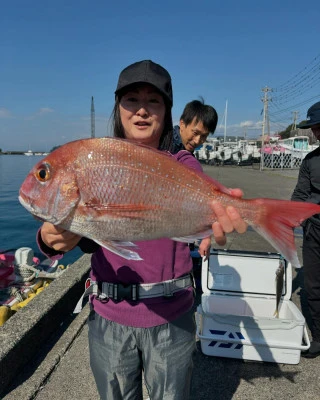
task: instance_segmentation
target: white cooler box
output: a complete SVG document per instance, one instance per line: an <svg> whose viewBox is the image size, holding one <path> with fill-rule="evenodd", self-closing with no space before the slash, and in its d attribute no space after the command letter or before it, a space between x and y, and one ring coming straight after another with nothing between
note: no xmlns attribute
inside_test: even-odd
<svg viewBox="0 0 320 400"><path fill-rule="evenodd" d="M284 286L279 308L279 318L273 317L276 307L276 287L275 283L276 273L281 259L279 254L273 253L256 253L240 251L212 250L208 261L202 262L202 273L201 282L203 292L200 305L197 310L197 334L201 342L202 352L207 355L234 358L291 364L299 364L301 351L310 348L310 343L305 325L305 319L295 304L290 300L292 289L292 266L285 260L285 271Z"/></svg>

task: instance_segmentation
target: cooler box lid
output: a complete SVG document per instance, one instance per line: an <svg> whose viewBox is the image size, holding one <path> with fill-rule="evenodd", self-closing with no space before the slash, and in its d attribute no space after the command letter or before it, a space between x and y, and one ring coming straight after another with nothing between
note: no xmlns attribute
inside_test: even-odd
<svg viewBox="0 0 320 400"><path fill-rule="evenodd" d="M268 298L276 296L276 272L281 262L284 262L285 268L282 298L290 300L292 291L292 269L291 264L277 253L255 252L228 250L219 250L211 249L210 256L207 261L202 261L201 279L202 291L206 294L244 296L261 297L266 297Z"/></svg>

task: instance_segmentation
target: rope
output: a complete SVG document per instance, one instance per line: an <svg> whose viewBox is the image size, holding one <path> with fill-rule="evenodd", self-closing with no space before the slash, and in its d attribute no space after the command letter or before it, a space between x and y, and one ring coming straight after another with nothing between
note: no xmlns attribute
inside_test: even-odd
<svg viewBox="0 0 320 400"><path fill-rule="evenodd" d="M26 265L22 265L14 264L14 271L17 277L19 277L21 281L25 282L29 282L38 277L38 275L40 271L33 266Z"/></svg>
<svg viewBox="0 0 320 400"><path fill-rule="evenodd" d="M19 289L15 287L11 287L13 288L10 288L10 295L15 297L18 302L21 302L25 300L26 296L22 293L21 293Z"/></svg>
<svg viewBox="0 0 320 400"><path fill-rule="evenodd" d="M21 265L15 264L14 267L14 271L16 275L19 279L17 280L24 282L29 282L37 278L41 278L54 279L58 278L64 271L64 270L59 269L55 272L46 272L29 265Z"/></svg>

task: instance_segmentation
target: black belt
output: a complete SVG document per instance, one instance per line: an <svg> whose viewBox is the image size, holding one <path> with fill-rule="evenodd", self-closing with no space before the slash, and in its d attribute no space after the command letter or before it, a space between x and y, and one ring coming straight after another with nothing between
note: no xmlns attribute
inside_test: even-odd
<svg viewBox="0 0 320 400"><path fill-rule="evenodd" d="M128 300L135 301L142 299L160 297L171 297L174 293L187 288L193 286L193 278L191 274L188 274L176 279L169 280L156 283L130 284L126 285L119 283L97 282L90 279L87 279L85 286L85 291L76 306L74 313L77 313L81 311L82 307L83 298L91 294L96 296L100 300L112 299L116 301Z"/></svg>

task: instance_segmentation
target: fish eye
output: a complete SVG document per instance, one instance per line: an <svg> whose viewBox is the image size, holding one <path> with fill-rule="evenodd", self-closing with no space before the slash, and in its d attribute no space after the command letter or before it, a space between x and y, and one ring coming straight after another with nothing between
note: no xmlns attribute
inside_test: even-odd
<svg viewBox="0 0 320 400"><path fill-rule="evenodd" d="M40 165L36 172L36 178L41 182L45 182L49 180L51 176L50 171L50 169L48 164L43 164L41 165Z"/></svg>

